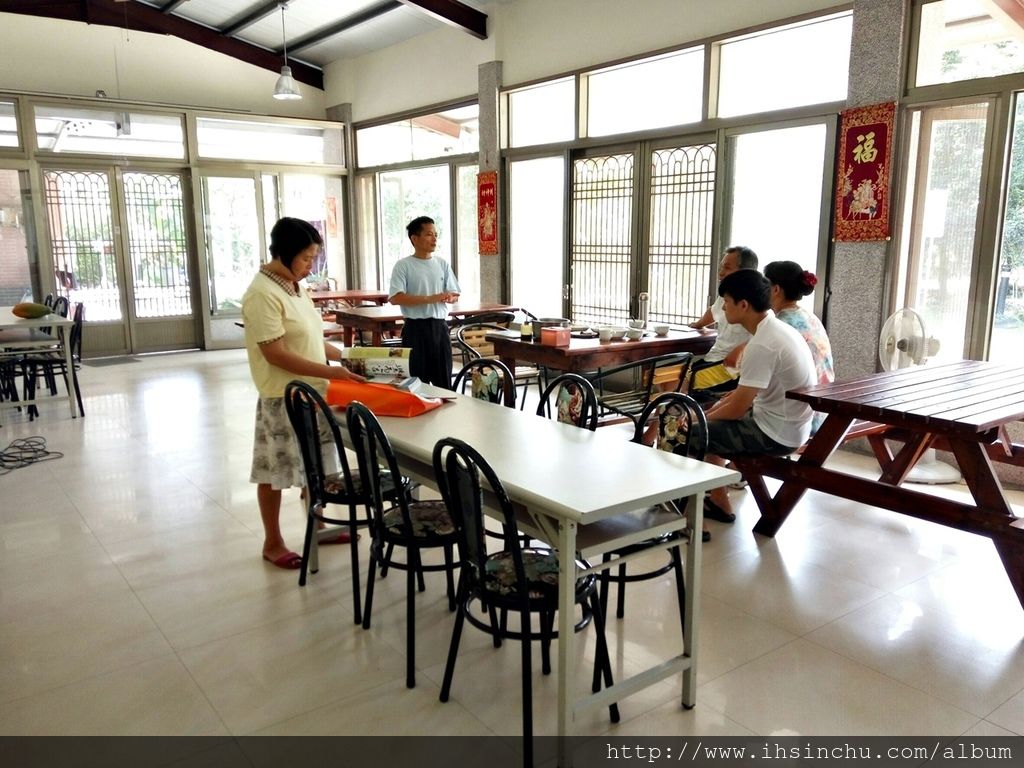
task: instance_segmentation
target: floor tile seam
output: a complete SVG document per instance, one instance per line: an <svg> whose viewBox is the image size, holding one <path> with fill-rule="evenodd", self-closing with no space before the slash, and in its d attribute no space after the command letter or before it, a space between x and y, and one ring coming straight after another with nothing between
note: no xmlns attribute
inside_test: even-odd
<svg viewBox="0 0 1024 768"><path fill-rule="evenodd" d="M10 700L0 700L0 708L7 707L44 695L83 684L97 679L126 671L132 668L164 659L170 660L173 656L180 664L180 660L176 655L172 647L165 651L149 658L136 660L126 665L93 673L77 679L61 683L57 685L47 686Z"/></svg>
<svg viewBox="0 0 1024 768"><path fill-rule="evenodd" d="M138 592L173 584L175 580L171 580L136 588L129 583L129 587L170 646L177 652L187 652L211 643L224 641L236 636L267 627L280 622L292 620L300 616L326 609L328 605L311 606L285 618L277 617L271 618L264 622L197 643L180 646L173 643L166 635L158 620L151 613L142 596ZM338 600L328 593L326 587L317 587L308 581L305 586L297 588L305 589L311 586L326 597L328 602L338 602ZM298 571L290 571L279 575L297 578ZM196 575L194 574L184 574L183 578Z"/></svg>
<svg viewBox="0 0 1024 768"><path fill-rule="evenodd" d="M236 736L249 736L300 717L312 714L314 712L334 706L349 700L356 701L395 682L401 683L402 693L405 689L405 671L400 671L390 678L384 679L377 685L318 703L310 709L291 714L281 720L261 726L257 728L232 734ZM470 711L463 707L461 708L480 722ZM353 735L364 735L362 734L349 734ZM433 734L421 734L425 735L435 735Z"/></svg>
<svg viewBox="0 0 1024 768"><path fill-rule="evenodd" d="M1010 695L1003 701L982 716L982 720L986 720L999 709L1004 706L1010 701L1024 692L1024 685L1022 688ZM1000 725L999 727L1005 728L1008 730L1013 730L1012 728L1008 728ZM993 722L992 724L997 725L999 724ZM1024 733L1020 734L1024 736Z"/></svg>
<svg viewBox="0 0 1024 768"><path fill-rule="evenodd" d="M68 679L56 684L45 685L35 689L23 696L19 696L6 700L0 697L0 706L4 706L36 696L52 692L63 688L81 684L106 675L124 671L138 664L148 663L163 657L168 657L174 652L174 648L168 643L167 648L144 658L134 660L128 664L115 666L105 669L98 670L85 675Z"/></svg>
<svg viewBox="0 0 1024 768"><path fill-rule="evenodd" d="M719 674L709 678L700 683L698 690L717 680L734 673L757 661L780 651L790 645L804 638L788 630L783 630L794 637L781 644L766 650L724 671ZM750 726L743 724L746 728L750 729Z"/></svg>
<svg viewBox="0 0 1024 768"><path fill-rule="evenodd" d="M949 707L969 716L983 719L995 709L990 711L984 716L966 709L956 700L951 700L934 692L926 690L912 682L895 677L884 670L870 663L854 657L838 649L828 646L813 638L806 636L801 638L828 652L836 655L862 667L881 675L896 684L916 691L931 699L941 702ZM1007 697L1007 701L1011 698L1017 693ZM839 617L834 621L838 621L845 617ZM827 624L817 629L822 629Z"/></svg>

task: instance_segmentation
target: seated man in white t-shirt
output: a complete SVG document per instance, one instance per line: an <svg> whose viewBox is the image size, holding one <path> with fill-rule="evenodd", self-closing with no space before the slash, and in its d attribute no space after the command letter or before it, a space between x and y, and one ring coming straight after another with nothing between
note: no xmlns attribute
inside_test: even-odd
<svg viewBox="0 0 1024 768"><path fill-rule="evenodd" d="M770 309L771 286L768 280L756 270L738 270L721 281L719 291L728 323L740 324L752 335L744 353L737 387L707 412L709 440L707 461L723 467L730 456L768 454L784 455L794 451L809 438L813 411L806 403L785 398L788 390L816 385L817 380L812 356L802 335L791 326L777 319ZM725 488L711 490L705 502L705 516L730 523L735 519Z"/></svg>

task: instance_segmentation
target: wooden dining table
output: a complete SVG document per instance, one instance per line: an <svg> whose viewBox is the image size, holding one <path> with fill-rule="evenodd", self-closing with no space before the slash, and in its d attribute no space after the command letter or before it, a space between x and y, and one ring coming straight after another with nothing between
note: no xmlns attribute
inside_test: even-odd
<svg viewBox="0 0 1024 768"><path fill-rule="evenodd" d="M343 340L346 346L352 346L355 331L366 331L372 333L372 346L379 346L385 333L395 334L401 327L403 318L399 307L390 304L385 306L344 308L336 311L336 323L344 328ZM460 302L449 306L449 320L462 319L498 311L513 311L514 307L505 304L482 302Z"/></svg>
<svg viewBox="0 0 1024 768"><path fill-rule="evenodd" d="M315 305L319 306L324 304L339 303L348 307L356 307L371 304L379 306L387 303L388 292L377 289L351 289L349 290L323 290L309 291L309 295Z"/></svg>
<svg viewBox="0 0 1024 768"><path fill-rule="evenodd" d="M432 464L432 448L442 437L460 438L478 450L492 466L514 505L523 531L552 545L559 553L558 614L558 694L557 735L571 735L576 714L604 707L676 674L682 674L681 705L688 708L696 704L697 665L701 558L701 535L690 536L686 548L685 569L686 591L683 648L679 654L627 678L619 677L611 687L579 699L575 682L579 655L575 647L575 580L619 563L601 564L601 554L685 527L701 531L703 493L739 479L735 471L636 444L608 431L591 431L427 385L416 392L422 395L440 394L451 400L440 407L414 418L379 417L404 473L426 485L436 487ZM687 520L674 510L657 506L684 498ZM583 572L576 569L576 553L597 564ZM567 765L564 742L560 742L560 765ZM509 446L529 446L531 450L509 450ZM568 481L586 475L587 483ZM665 621L666 632L676 625Z"/></svg>
<svg viewBox="0 0 1024 768"><path fill-rule="evenodd" d="M488 333L486 339L493 344L495 355L513 371L517 364L529 363L561 371L580 373L678 352L706 353L713 345L718 335L713 331L689 329L670 331L665 337L650 333L637 340L618 340L602 341L597 338L580 338L572 335L568 346L557 347L522 339L516 331Z"/></svg>
<svg viewBox="0 0 1024 768"><path fill-rule="evenodd" d="M812 489L991 538L1019 601L1024 608L1024 520L1013 514L993 465L1000 462L1024 468L1024 445L1011 443L1005 425L1024 419L1024 366L976 361L961 361L874 374L848 381L791 391L786 395L828 415L797 461L768 456L734 458L734 464L742 471L762 514L753 531L774 537L806 490ZM928 448L951 451L974 503L956 501L903 487L904 480ZM881 470L877 479L867 479L824 468L824 463L842 442L856 420L866 420L884 428L869 437ZM763 481L765 476L782 480L782 486L772 495ZM894 454L886 441L903 444Z"/></svg>

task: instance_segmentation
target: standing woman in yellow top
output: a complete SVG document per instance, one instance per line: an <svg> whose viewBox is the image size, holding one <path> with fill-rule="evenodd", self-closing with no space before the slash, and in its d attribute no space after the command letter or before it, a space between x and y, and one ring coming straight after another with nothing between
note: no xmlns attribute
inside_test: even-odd
<svg viewBox="0 0 1024 768"><path fill-rule="evenodd" d="M324 241L311 223L295 218L281 218L271 230L269 250L273 260L262 265L243 297L242 306L249 366L259 394L255 422L255 436L250 481L257 484L257 497L264 530L263 558L279 568L295 569L301 566L301 557L286 546L281 533L279 518L283 488L305 485L301 456L284 406L284 389L288 382L298 378L324 393L328 379L363 379L340 366L329 366L328 359L340 360L341 351L325 342L321 317L300 281L309 275Z"/></svg>

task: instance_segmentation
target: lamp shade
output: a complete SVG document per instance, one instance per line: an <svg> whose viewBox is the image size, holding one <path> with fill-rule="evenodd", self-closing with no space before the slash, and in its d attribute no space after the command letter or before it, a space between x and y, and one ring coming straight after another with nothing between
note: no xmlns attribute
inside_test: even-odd
<svg viewBox="0 0 1024 768"><path fill-rule="evenodd" d="M285 65L281 67L281 72L274 89L273 98L281 100L297 100L303 98L293 78L290 66Z"/></svg>

